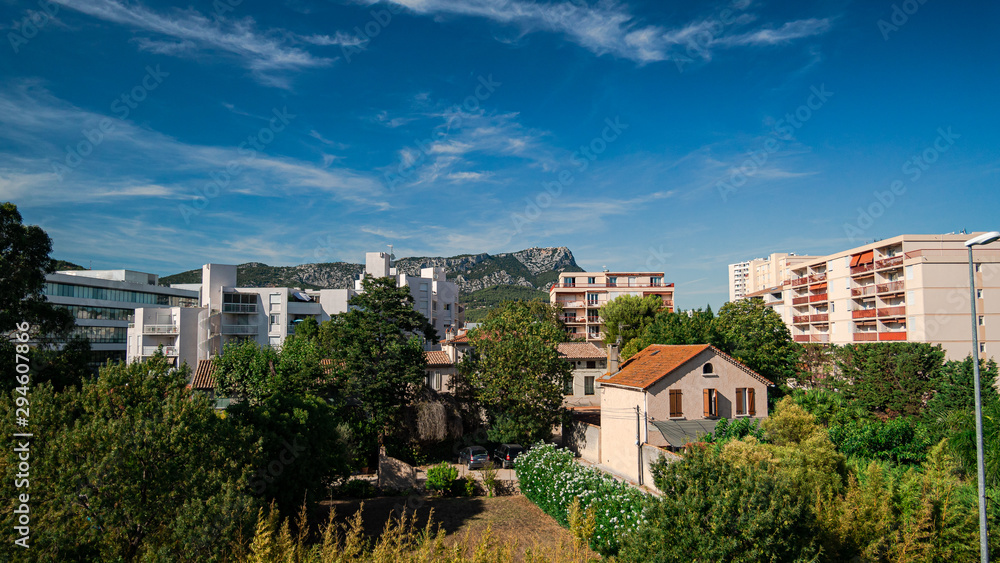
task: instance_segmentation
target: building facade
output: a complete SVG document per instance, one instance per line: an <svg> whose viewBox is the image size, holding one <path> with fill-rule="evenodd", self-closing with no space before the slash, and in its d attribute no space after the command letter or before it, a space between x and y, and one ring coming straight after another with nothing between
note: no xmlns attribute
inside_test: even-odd
<svg viewBox="0 0 1000 563"><path fill-rule="evenodd" d="M564 384L564 407L571 408L600 406L600 377L607 372L607 352L592 343L586 342L557 343L557 354L572 365L571 379Z"/></svg>
<svg viewBox="0 0 1000 563"><path fill-rule="evenodd" d="M792 268L793 277L780 287L759 292L765 303L780 313L797 342L835 343L903 341L941 344L949 359L962 359L971 353L971 314L968 255L964 242L978 233L934 235L901 235L807 261ZM978 335L981 353L988 357L1000 356L1000 241L974 248L974 269Z"/></svg>
<svg viewBox="0 0 1000 563"><path fill-rule="evenodd" d="M793 253L774 253L765 258L758 258L748 261L729 265L729 300L733 301L743 298L767 288L778 286L790 278L792 268L803 263L820 257L814 256L800 256Z"/></svg>
<svg viewBox="0 0 1000 563"><path fill-rule="evenodd" d="M604 325L599 313L600 307L622 295L644 296L653 295L660 297L665 308L670 311L674 311L674 283L664 283L664 272L595 272L561 272L558 280L550 289L550 303L562 308L561 318L566 325L571 335L603 347Z"/></svg>
<svg viewBox="0 0 1000 563"><path fill-rule="evenodd" d="M198 306L198 292L158 285L158 275L128 270L69 270L48 274L43 291L48 301L69 310L76 322L76 333L86 337L90 340L93 364L98 365L109 361L123 361L127 358L128 330L135 317L137 308L180 308Z"/></svg>

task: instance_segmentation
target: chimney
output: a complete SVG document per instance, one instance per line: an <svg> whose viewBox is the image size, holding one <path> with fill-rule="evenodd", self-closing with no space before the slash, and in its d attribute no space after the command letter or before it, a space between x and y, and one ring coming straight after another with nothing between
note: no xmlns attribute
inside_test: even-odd
<svg viewBox="0 0 1000 563"><path fill-rule="evenodd" d="M619 358L618 343L608 345L608 373L613 375L619 371Z"/></svg>

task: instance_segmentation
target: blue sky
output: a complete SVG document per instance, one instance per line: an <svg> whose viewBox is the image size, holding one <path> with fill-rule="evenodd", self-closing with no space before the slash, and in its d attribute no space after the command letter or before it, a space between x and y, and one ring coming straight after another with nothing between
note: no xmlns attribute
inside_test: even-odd
<svg viewBox="0 0 1000 563"><path fill-rule="evenodd" d="M665 270L683 308L726 301L726 264L774 252L824 253L903 233L931 233L998 229L1000 49L993 28L1000 14L996 2L926 0L849 2L522 0L306 0L175 3L104 0L0 1L0 199L17 203L27 221L46 228L54 240L54 256L97 268L128 268L167 274L212 262L285 264L360 259L393 243L397 256L513 251L532 246L568 246L584 268Z"/></svg>

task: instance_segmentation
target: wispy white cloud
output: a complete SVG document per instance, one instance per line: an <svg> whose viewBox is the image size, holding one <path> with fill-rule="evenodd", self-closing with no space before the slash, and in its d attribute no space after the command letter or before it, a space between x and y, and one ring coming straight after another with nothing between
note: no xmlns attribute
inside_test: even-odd
<svg viewBox="0 0 1000 563"><path fill-rule="evenodd" d="M275 31L260 32L252 18L210 18L192 9L176 10L169 14L158 13L140 4L115 0L53 0L61 5L99 19L154 34L157 37L137 37L136 42L141 49L172 56L196 56L208 51L221 52L237 58L263 83L287 88L288 82L284 72L329 65L332 59L315 56L300 48L289 45L285 38L290 34ZM311 37L313 45L323 41L335 42L340 35Z"/></svg>
<svg viewBox="0 0 1000 563"><path fill-rule="evenodd" d="M543 32L557 33L598 55L608 54L641 63L694 58L710 59L713 49L746 46L774 45L824 33L830 26L830 19L810 19L786 22L777 27L770 26L748 31L739 31L758 17L750 13L731 14L724 23L717 18L706 18L674 27L649 24L631 14L624 5L611 0L588 5L567 1L545 3L523 0L388 0L417 13L436 16L443 14L484 18L503 24L517 27L522 33ZM363 0L370 4L381 0Z"/></svg>

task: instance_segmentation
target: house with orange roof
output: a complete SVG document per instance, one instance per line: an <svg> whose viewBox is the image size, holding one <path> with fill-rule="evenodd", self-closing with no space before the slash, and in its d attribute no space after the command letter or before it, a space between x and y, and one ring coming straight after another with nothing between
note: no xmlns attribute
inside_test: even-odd
<svg viewBox="0 0 1000 563"><path fill-rule="evenodd" d="M667 451L679 449L713 431L718 420L748 417L761 418L768 416L767 389L774 384L740 362L709 344L697 345L651 345L627 360L618 372L601 378L600 463L613 471L643 484L652 485L647 469L652 457L645 453L650 447Z"/></svg>
<svg viewBox="0 0 1000 563"><path fill-rule="evenodd" d="M568 408L595 407L600 406L600 386L599 379L607 370L607 353L593 343L587 342L566 342L557 344L557 354L572 365L572 378L566 382L564 389L564 406Z"/></svg>

